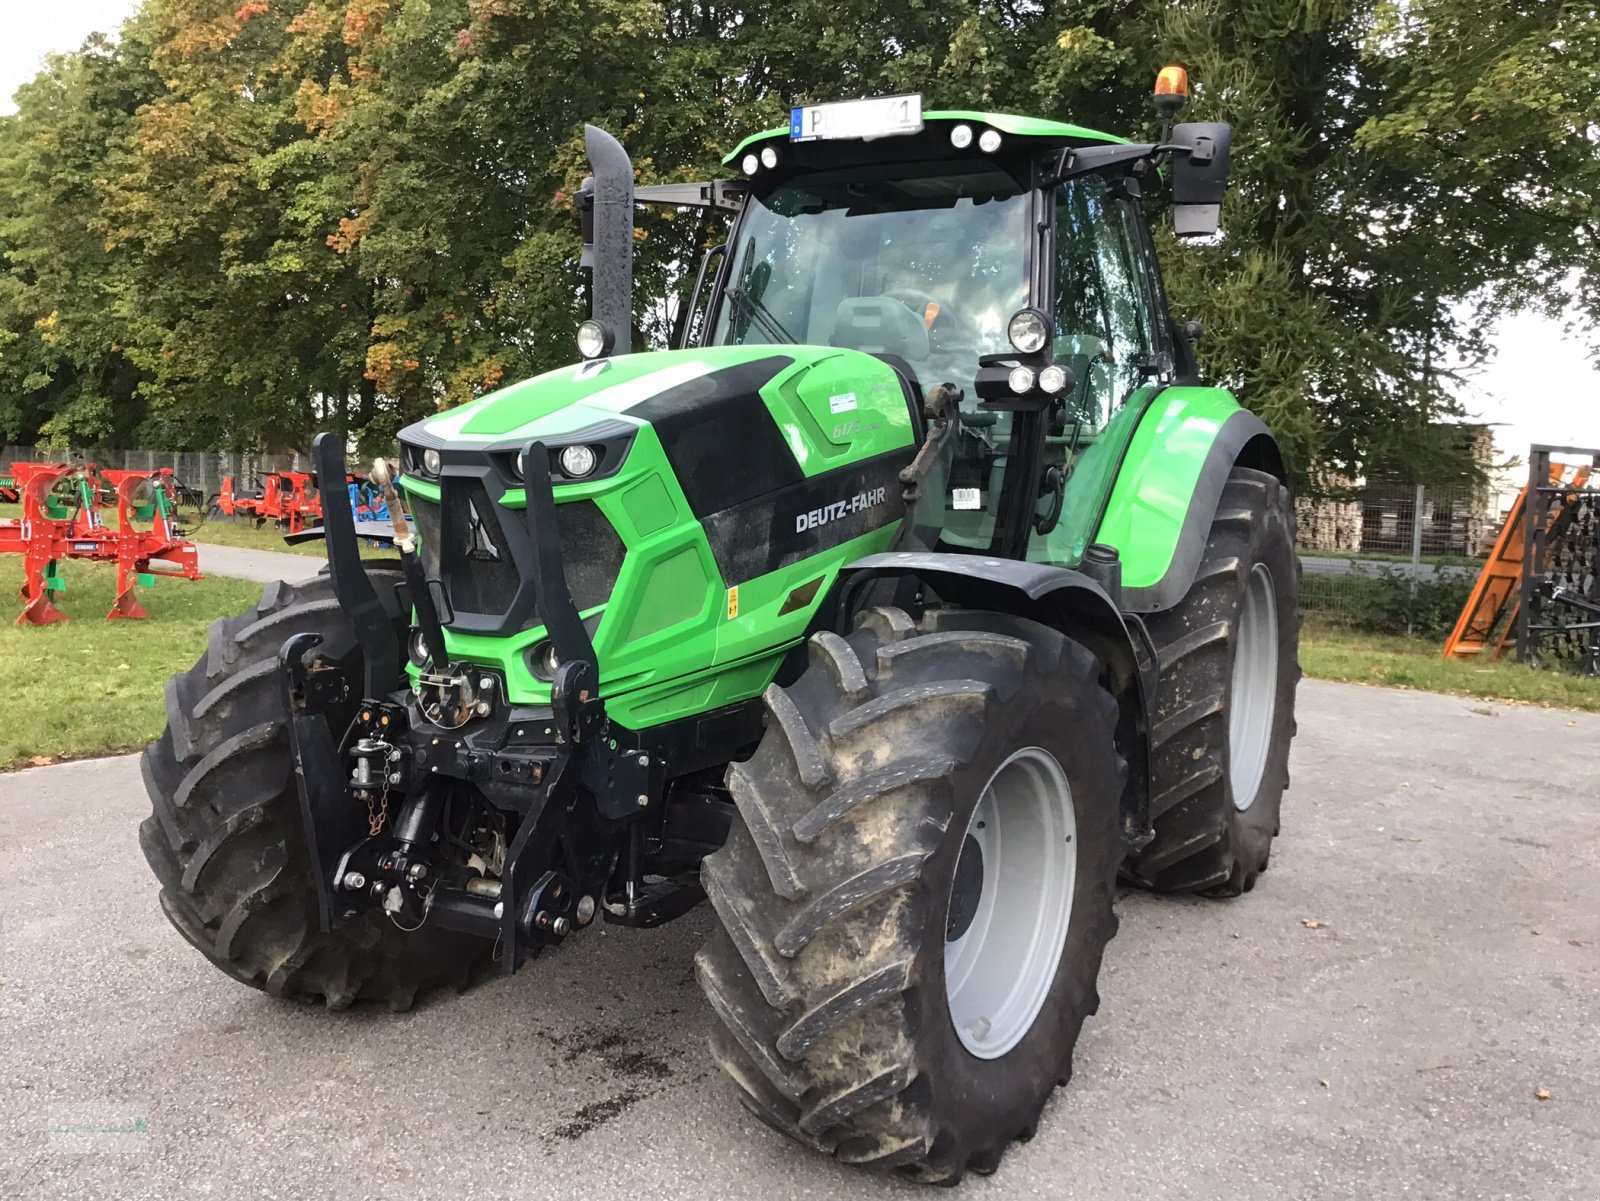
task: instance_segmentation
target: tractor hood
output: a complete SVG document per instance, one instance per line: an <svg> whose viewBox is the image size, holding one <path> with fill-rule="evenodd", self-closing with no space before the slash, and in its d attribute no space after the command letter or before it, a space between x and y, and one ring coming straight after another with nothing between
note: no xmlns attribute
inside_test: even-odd
<svg viewBox="0 0 1600 1201"><path fill-rule="evenodd" d="M614 712L639 725L666 719L684 707L763 688L846 562L888 547L905 512L898 479L921 438L921 404L903 377L885 361L857 350L782 343L625 355L560 368L413 425L401 432L403 475L426 575L439 586L449 656L498 673L514 703L539 705L549 697L534 551L558 543L564 583L591 634L605 695L632 698ZM524 460L529 443L542 443L554 501L554 540L529 534Z"/></svg>
<svg viewBox="0 0 1600 1201"><path fill-rule="evenodd" d="M502 389L403 430L400 440L407 445L422 447L484 448L536 439L566 444L594 428L621 422L637 427L647 419L632 412L648 401L715 373L783 356L786 366L809 366L827 358L854 353L833 348L749 345L617 356L561 367Z"/></svg>

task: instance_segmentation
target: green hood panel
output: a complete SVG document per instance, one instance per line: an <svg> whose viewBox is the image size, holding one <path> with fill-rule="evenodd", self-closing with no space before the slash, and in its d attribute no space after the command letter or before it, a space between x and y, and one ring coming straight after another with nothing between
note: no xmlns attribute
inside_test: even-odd
<svg viewBox="0 0 1600 1201"><path fill-rule="evenodd" d="M411 427L450 444L489 444L521 439L562 437L613 419L642 425L633 411L657 397L719 371L780 356L792 362L762 389L762 396L805 474L810 475L851 460L907 444L912 427L896 372L882 361L858 351L820 346L746 344L734 346L626 355L559 368L502 389Z"/></svg>
<svg viewBox="0 0 1600 1201"><path fill-rule="evenodd" d="M636 729L759 695L847 562L891 546L905 509L896 475L913 455L919 431L910 398L894 368L870 355L850 349L784 344L752 345L630 355L559 368L403 430L402 441L449 447L457 463L489 462L526 439L565 440L597 426L633 425L636 430L617 469L589 479L555 482L558 514L597 511L621 547L620 567L606 568L610 595L585 607L600 668L600 687L613 716ZM514 704L547 704L550 689L529 670L528 655L546 637L541 626L520 627L520 618L496 635L446 627L449 656L501 672ZM416 506L448 507L456 469L447 467L443 481L406 474L401 482ZM563 535L569 585L605 561L592 540L570 544ZM508 485L499 496L500 527L526 521L524 489ZM464 567L456 547L430 548L447 586Z"/></svg>

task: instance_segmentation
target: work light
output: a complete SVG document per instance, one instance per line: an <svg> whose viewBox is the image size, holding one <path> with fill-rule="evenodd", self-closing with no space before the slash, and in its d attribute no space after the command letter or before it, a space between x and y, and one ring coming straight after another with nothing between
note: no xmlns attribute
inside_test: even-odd
<svg viewBox="0 0 1600 1201"><path fill-rule="evenodd" d="M1035 382L1034 372L1030 368L1023 366L1019 366L1012 369L1008 376L1008 384L1013 393L1022 394L1031 390Z"/></svg>
<svg viewBox="0 0 1600 1201"><path fill-rule="evenodd" d="M1059 364L1052 364L1042 369L1038 377L1038 384L1042 390L1053 395L1063 392L1067 386L1067 370Z"/></svg>
<svg viewBox="0 0 1600 1201"><path fill-rule="evenodd" d="M760 154L761 163L768 169L772 169L776 167L778 163L778 157L776 149L770 145L763 148Z"/></svg>
<svg viewBox="0 0 1600 1201"><path fill-rule="evenodd" d="M983 152L992 154L1000 148L1002 141L1001 135L997 130L987 129L979 136L979 147Z"/></svg>
<svg viewBox="0 0 1600 1201"><path fill-rule="evenodd" d="M958 124L950 131L950 142L955 149L965 149L971 145L973 140L973 131L970 125Z"/></svg>
<svg viewBox="0 0 1600 1201"><path fill-rule="evenodd" d="M591 318L581 323L576 334L577 348L584 359L596 359L610 352L615 338L606 323Z"/></svg>
<svg viewBox="0 0 1600 1201"><path fill-rule="evenodd" d="M1048 326L1042 313L1035 309L1025 308L1015 313L1008 323L1007 333L1012 344L1020 353L1033 354L1043 349L1049 337Z"/></svg>

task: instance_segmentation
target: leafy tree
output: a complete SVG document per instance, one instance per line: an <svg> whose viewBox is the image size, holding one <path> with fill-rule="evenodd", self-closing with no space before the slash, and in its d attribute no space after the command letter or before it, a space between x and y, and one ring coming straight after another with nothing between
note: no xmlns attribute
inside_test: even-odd
<svg viewBox="0 0 1600 1201"><path fill-rule="evenodd" d="M1182 60L1198 85L1189 116L1234 124L1234 186L1214 245L1161 245L1177 315L1203 322L1202 361L1275 427L1301 466L1317 458L1352 472L1371 460L1425 474L1460 446L1441 432L1461 371L1484 353L1483 325L1511 307L1554 305L1568 279L1600 313L1600 153L1594 111L1600 28L1591 6L1564 0L1322 0L1173 5L1162 0L920 0L914 5L832 0L147 0L115 46L101 38L51 62L0 125L0 434L234 448L300 446L325 425L380 445L404 422L572 358L571 330L583 311L571 197L583 175L582 124L598 122L629 144L643 182L707 177L746 132L784 122L793 103L863 94L921 90L931 104L1036 112L1135 135L1155 132L1145 95L1156 66ZM721 234L715 220L643 210L637 231L638 341L664 345L679 314L667 302Z"/></svg>

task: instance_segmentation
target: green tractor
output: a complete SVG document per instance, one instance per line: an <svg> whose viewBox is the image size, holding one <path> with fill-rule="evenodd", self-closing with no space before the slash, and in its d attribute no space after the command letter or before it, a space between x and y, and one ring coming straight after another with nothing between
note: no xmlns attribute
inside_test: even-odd
<svg viewBox="0 0 1600 1201"><path fill-rule="evenodd" d="M589 127L590 179L579 197L594 316L578 330L582 360L413 425L401 434L401 461L373 472L415 515L388 531L399 556L364 562L344 492L324 489L327 571L312 583L270 585L256 608L212 626L206 655L166 687L167 731L143 756L153 812L140 831L168 919L218 968L274 996L407 1007L418 992L510 971L600 919L634 927L661 925L709 898L717 926L695 963L713 1017L712 1052L751 1112L787 1136L843 1160L935 1183L993 1169L1010 1141L1031 1136L1092 1012L1119 878L1158 891L1229 897L1252 888L1279 827L1297 682L1298 576L1286 467L1266 426L1196 374L1193 329L1171 319L1140 198L1167 186L1179 235L1215 233L1228 169L1229 128L1166 119L1159 143L1134 144L1067 123L996 113L924 110L918 96L796 108L791 126L751 135L725 160L739 179L637 188L623 147ZM732 219L680 309L676 350L630 354L633 215L637 204L698 205ZM314 448L321 479L344 478L344 447L324 434Z"/></svg>

